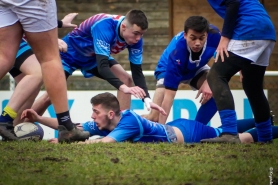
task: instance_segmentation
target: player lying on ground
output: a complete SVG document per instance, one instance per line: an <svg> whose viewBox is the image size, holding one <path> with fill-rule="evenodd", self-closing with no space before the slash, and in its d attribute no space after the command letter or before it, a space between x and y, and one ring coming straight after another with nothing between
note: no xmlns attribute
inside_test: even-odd
<svg viewBox="0 0 278 185"><path fill-rule="evenodd" d="M195 120L204 123L208 123L211 118L213 117L217 110L210 88L207 83L206 76L210 68L207 64L214 54L220 40L220 34L218 28L212 25L202 16L191 16L185 21L184 30L176 35L164 51L157 65L155 72L155 76L157 80L157 87L154 95L153 102L159 105L169 114L172 104L180 83L188 84L194 90L198 90L196 98L202 93L200 103L202 103ZM147 119L161 123L166 123L167 118L168 116L159 115L159 112L152 110L149 115L142 115L147 118Z"/></svg>
<svg viewBox="0 0 278 185"><path fill-rule="evenodd" d="M20 123L20 116L23 110L31 107L39 91L42 84L42 74L40 65L31 48L24 38L22 39L17 53L15 62L13 68L9 72L14 79L17 84L13 93L7 105L3 109L3 111L0 117L0 123L1 127L5 127L13 133L13 126L14 126ZM71 23L77 14L78 13L71 13L67 15L61 20L62 21L58 20L59 26L57 27L69 28L73 28L77 26ZM66 52L66 44L62 40L58 40L59 49ZM2 140L9 139L4 136Z"/></svg>
<svg viewBox="0 0 278 185"><path fill-rule="evenodd" d="M67 78L76 70L80 69L85 78L96 76L107 81L117 89L118 89L118 98L121 104L121 109L126 109L130 108L131 94L142 99L149 111L150 105L150 100L149 95L141 65L143 60L142 53L143 55L143 34L147 31L148 25L148 21L146 15L140 10L131 10L125 16L105 14L103 13L97 14L87 19L80 24L78 28L67 34L63 39L67 43L68 48L66 53L60 53L64 70ZM127 48L128 48L130 65L132 73L132 79L130 76L123 68L110 54L117 54ZM51 103L47 94L45 94L37 100L32 108L41 115ZM136 86L132 87L133 80Z"/></svg>
<svg viewBox="0 0 278 185"><path fill-rule="evenodd" d="M103 93L93 97L91 101L93 108L92 117L95 121L89 121L77 128L90 132L91 136L97 135L104 136L102 139L90 140L84 143L105 142L120 142L124 141L141 142L162 142L185 143L198 143L202 139L215 137L222 133L222 128L214 128L193 120L182 119L178 119L168 123L166 125L150 121L140 116L131 110L120 111L119 103L117 99L113 94L107 93ZM254 129L254 119L250 119L246 120L242 120L238 121L238 132L247 132L240 134L240 139L242 143L249 143L257 141L256 129ZM41 123L54 129L57 129L58 124L56 119L39 116L33 109L23 111L22 118L27 118L32 121ZM277 125L272 127L274 133L273 137L278 138L278 129ZM56 142L58 139L51 139L50 142Z"/></svg>

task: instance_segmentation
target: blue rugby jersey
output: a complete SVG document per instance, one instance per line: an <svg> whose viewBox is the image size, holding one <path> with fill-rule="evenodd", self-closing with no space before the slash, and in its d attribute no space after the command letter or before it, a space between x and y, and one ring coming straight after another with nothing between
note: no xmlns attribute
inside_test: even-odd
<svg viewBox="0 0 278 185"><path fill-rule="evenodd" d="M190 79L194 77L199 69L207 64L215 52L219 43L221 37L219 32L213 33L208 33L207 41L204 46L201 54L198 60L192 61L191 56L191 50L187 45L186 41L184 37L184 32L180 32L174 37L168 46L165 50L161 57L157 67L156 72L164 70L164 84L165 88L168 88L173 90L177 90L179 85L181 81ZM219 30L212 25L213 28Z"/></svg>
<svg viewBox="0 0 278 185"><path fill-rule="evenodd" d="M237 16L236 23L233 34L232 39L237 40L271 40L276 41L276 34L274 26L269 16L261 3L257 0L240 0L240 5ZM218 15L224 19L226 12L226 8L223 4L226 0L208 0L209 3Z"/></svg>

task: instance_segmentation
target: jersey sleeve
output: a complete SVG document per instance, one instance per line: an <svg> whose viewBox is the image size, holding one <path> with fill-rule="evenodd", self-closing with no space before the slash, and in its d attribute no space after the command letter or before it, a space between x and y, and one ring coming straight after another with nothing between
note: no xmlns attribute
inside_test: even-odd
<svg viewBox="0 0 278 185"><path fill-rule="evenodd" d="M129 61L134 64L142 64L143 56L142 57L143 53L143 39L141 38L139 42L129 47L128 46L129 56Z"/></svg>
<svg viewBox="0 0 278 185"><path fill-rule="evenodd" d="M101 21L92 26L91 30L91 34L93 38L94 48L95 54L103 55L109 57L110 57L110 43L113 41L115 33L114 32L112 24L109 19L105 19Z"/></svg>
<svg viewBox="0 0 278 185"><path fill-rule="evenodd" d="M137 118L134 117L136 116L130 115L122 118L114 130L110 132L107 136L113 139L117 142L122 142L128 140L133 140L138 137L140 136L140 127Z"/></svg>
<svg viewBox="0 0 278 185"><path fill-rule="evenodd" d="M182 72L181 68L182 62L177 56L178 55L177 52L178 52L177 49L175 49L169 54L167 67L164 79L164 85L166 89L177 90L180 83L182 79Z"/></svg>
<svg viewBox="0 0 278 185"><path fill-rule="evenodd" d="M99 130L97 126L94 121L89 121L82 124L82 126L84 131L88 131L90 134L90 136L98 135L103 136L107 136L109 133L109 131L105 131Z"/></svg>

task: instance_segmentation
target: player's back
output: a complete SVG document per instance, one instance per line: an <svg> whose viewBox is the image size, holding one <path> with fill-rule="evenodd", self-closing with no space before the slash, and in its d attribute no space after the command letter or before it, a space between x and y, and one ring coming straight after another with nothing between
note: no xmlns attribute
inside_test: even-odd
<svg viewBox="0 0 278 185"><path fill-rule="evenodd" d="M276 35L274 26L270 19L270 18L262 4L257 0L241 0L240 3L239 9L237 14L236 27L234 28L234 32L232 38L232 39L239 40L276 40ZM226 6L222 5L223 0L208 0L208 1L212 7L216 12L218 14L224 19L226 14Z"/></svg>
<svg viewBox="0 0 278 185"><path fill-rule="evenodd" d="M75 50L76 52L82 56L90 57L95 55L94 41L93 34L100 34L102 28L103 26L103 32L109 32L109 34L112 38L116 37L116 27L119 21L120 21L125 17L123 16L117 15L113 15L101 13L93 16L92 16L81 23L78 28L76 28L67 35L64 39L66 43L71 45ZM93 33L92 29L97 25L101 27L99 33ZM101 40L100 39L99 44L104 47L110 47L105 42L101 42Z"/></svg>
<svg viewBox="0 0 278 185"><path fill-rule="evenodd" d="M123 112L123 115L132 117L129 121L128 125L129 124L135 124L138 128L140 131L138 135L131 138L131 140L141 142L169 142L169 140L166 133L165 125L155 122L150 121L142 117L131 110L127 110Z"/></svg>

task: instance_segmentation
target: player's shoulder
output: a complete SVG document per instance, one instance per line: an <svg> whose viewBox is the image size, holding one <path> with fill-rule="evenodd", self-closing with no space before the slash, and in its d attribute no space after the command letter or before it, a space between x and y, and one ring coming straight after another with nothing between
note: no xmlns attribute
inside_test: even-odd
<svg viewBox="0 0 278 185"><path fill-rule="evenodd" d="M221 38L221 34L219 29L215 26L213 25L211 23L209 28L207 42L208 40L208 46L215 47L217 47Z"/></svg>
<svg viewBox="0 0 278 185"><path fill-rule="evenodd" d="M140 115L139 115L132 110L128 109L126 110L124 110L121 112L122 116L121 121L125 121L123 122L130 120L131 122L135 122L134 121L139 119L140 117Z"/></svg>

